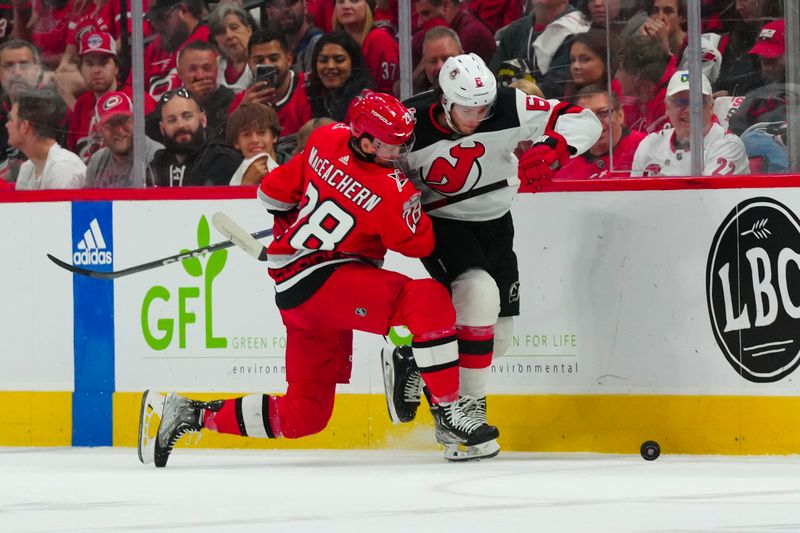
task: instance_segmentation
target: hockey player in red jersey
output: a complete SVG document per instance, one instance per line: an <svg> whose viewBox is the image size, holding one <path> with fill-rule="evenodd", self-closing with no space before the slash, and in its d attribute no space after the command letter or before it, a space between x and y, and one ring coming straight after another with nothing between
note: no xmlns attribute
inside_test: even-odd
<svg viewBox="0 0 800 533"><path fill-rule="evenodd" d="M338 123L313 131L303 152L265 176L258 191L259 198L275 216L275 237L268 249L269 272L275 283L277 304L287 329L286 363L287 393L283 396L253 394L233 399L199 402L171 393L165 397L149 391L143 395L138 456L144 462L164 466L175 443L182 434L204 428L222 433L265 438L297 438L323 431L332 413L336 384L350 381L353 329L385 335L391 325L406 324L414 335L413 352L431 396L437 439L446 445L480 446L497 438L497 429L466 415L458 394L458 357L455 330L455 312L445 287L431 279L416 280L379 267L388 248L413 258L429 255L434 245L431 221L421 209L419 192L393 165L413 131L413 117L399 101L386 94L371 93L352 106L350 126ZM154 439L151 426L157 417L160 421Z"/></svg>
<svg viewBox="0 0 800 533"><path fill-rule="evenodd" d="M494 76L478 55L469 54L448 58L439 72L437 99L416 109L415 143L406 160L409 176L421 191L424 205L504 182L518 174L533 185L552 178L556 170L573 156L589 149L601 135L601 124L592 112L566 103L527 95L517 89L498 87ZM493 354L502 355L510 343L513 327L512 317L519 314L519 279L516 256L513 250L514 229L510 209L518 187L508 185L430 211L436 243L433 253L423 259L423 264L434 279L441 281L450 290L457 315L456 324L459 351L460 393L471 414L486 422L486 389ZM399 349L382 353L387 399L393 422L405 422L414 419L419 400L418 378L413 370L413 361ZM533 146L518 159L512 153L521 141L533 141Z"/></svg>

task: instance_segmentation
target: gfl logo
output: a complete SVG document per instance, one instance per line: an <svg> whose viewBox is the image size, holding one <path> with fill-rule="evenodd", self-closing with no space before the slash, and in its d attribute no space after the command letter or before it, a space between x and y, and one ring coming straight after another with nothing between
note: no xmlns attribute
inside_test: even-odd
<svg viewBox="0 0 800 533"><path fill-rule="evenodd" d="M712 329L719 346L728 361L739 375L753 382L775 382L793 372L800 362L800 220L789 208L771 198L759 197L740 202L727 216L718 229L710 248L706 272L706 294Z"/></svg>

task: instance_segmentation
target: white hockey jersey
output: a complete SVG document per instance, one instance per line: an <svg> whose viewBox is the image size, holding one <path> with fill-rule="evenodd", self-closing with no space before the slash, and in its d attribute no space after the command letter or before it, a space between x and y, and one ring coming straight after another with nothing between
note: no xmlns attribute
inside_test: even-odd
<svg viewBox="0 0 800 533"><path fill-rule="evenodd" d="M527 95L516 89L500 87L492 116L483 122L472 135L457 136L442 128L435 120L434 113L438 103L425 103L414 110L417 120L414 131L416 139L412 151L408 154L407 173L422 192L424 205L443 198L460 194L517 176L519 164L514 152L519 142L529 140L536 141L548 130L553 130L562 135L577 154L585 152L596 142L601 133L601 124L592 112L557 100L549 100ZM431 216L459 220L484 221L497 219L510 210L517 187L505 187L430 211Z"/></svg>
<svg viewBox="0 0 800 533"><path fill-rule="evenodd" d="M639 145L633 159L631 177L652 176L691 176L691 156L689 151L680 149L676 144L674 129L670 128L649 134ZM703 176L745 174L750 172L749 163L743 142L735 135L728 132L718 124L714 123L704 138L704 153Z"/></svg>

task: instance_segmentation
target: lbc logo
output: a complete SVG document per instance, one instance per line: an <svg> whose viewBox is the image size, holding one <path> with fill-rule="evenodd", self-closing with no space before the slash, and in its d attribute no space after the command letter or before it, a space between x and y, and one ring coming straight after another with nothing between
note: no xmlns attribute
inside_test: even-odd
<svg viewBox="0 0 800 533"><path fill-rule="evenodd" d="M754 382L775 382L790 374L800 363L800 258L800 219L784 205L770 198L760 197L743 201L729 213L716 233L710 250L706 273L706 293L712 328L716 339L727 360L742 377Z"/></svg>

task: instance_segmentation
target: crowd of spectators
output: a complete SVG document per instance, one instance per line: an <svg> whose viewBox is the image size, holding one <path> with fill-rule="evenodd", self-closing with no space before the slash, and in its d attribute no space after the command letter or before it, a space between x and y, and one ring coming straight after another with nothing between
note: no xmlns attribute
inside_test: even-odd
<svg viewBox="0 0 800 533"><path fill-rule="evenodd" d="M251 185L300 150L311 129L330 121L348 121L351 103L370 91L400 94L397 0L265 0L260 4L228 0L215 4L202 0L141 0L145 18L144 101L134 101L131 76L131 7L120 0L17 0L0 12L0 188L18 189ZM566 100L594 111L604 128L598 144L563 167L555 179L689 175L690 128L688 63L687 0L412 0L412 97L408 106L433 96L442 64L449 56L474 52L483 58L501 82L542 98ZM798 103L786 81L783 0L702 0L701 59L705 152L704 175L788 172L787 107ZM133 109L145 110L145 180L133 178Z"/></svg>

